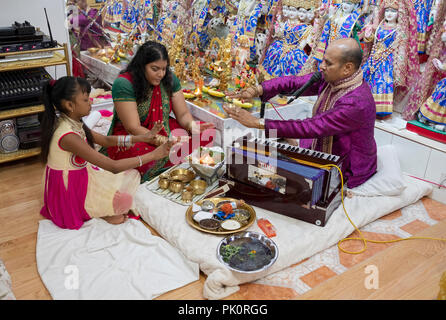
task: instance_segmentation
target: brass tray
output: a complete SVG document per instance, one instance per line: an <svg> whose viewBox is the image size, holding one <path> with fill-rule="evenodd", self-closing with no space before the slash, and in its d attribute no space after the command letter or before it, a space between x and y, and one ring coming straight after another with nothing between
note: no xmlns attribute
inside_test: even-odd
<svg viewBox="0 0 446 320"><path fill-rule="evenodd" d="M250 218L248 220L247 224L237 229L233 230L221 230L221 228L214 230L210 230L203 228L193 219L193 215L195 214L192 210L192 205L189 206L186 212L186 220L190 226L200 231L207 233L218 235L227 235L243 231L249 228L256 220L256 213L254 209L248 204L245 203L239 208L247 210L250 214ZM197 205L201 205L203 201L208 200L212 201L215 205L219 202L228 200L231 201L237 201L233 198L227 198L221 197L223 198L213 198L203 199L196 202Z"/></svg>

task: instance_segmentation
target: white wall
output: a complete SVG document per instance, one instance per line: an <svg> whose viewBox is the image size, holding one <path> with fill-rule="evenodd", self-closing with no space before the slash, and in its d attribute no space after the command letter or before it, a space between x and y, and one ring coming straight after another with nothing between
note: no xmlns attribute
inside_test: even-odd
<svg viewBox="0 0 446 320"><path fill-rule="evenodd" d="M16 21L22 23L26 20L39 29L44 33L49 36L49 33L45 16L44 8L46 8L48 17L50 24L53 37L59 44L67 43L69 46L69 37L67 28L65 26L65 0L0 0L0 26L3 27L9 26ZM53 77L57 78L66 75L65 66L58 66L56 67L50 67L46 69ZM71 67L71 55L70 57L70 69ZM68 50L71 54L71 49Z"/></svg>

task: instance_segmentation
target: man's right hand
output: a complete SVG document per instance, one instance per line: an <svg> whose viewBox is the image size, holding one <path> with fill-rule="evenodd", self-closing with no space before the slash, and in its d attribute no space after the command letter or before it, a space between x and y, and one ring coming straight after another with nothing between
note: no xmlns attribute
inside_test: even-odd
<svg viewBox="0 0 446 320"><path fill-rule="evenodd" d="M229 91L225 92L227 98L234 99L240 99L249 100L255 97L261 96L262 92L258 92L258 87L250 87L241 91L235 92L237 91Z"/></svg>

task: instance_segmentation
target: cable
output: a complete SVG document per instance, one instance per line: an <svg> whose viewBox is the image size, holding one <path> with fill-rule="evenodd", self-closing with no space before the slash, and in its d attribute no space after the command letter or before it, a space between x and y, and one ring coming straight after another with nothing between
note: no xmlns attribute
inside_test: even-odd
<svg viewBox="0 0 446 320"><path fill-rule="evenodd" d="M281 119L285 121L285 120L282 116L278 111L276 108L275 104L273 102L269 101L268 101L274 109ZM281 105L277 104L277 106L283 106L287 104L285 104Z"/></svg>
<svg viewBox="0 0 446 320"><path fill-rule="evenodd" d="M403 238L391 240L382 241L378 240L366 239L358 228L351 219L347 212L345 208L344 201L344 184L343 177L341 169L337 166L332 164L328 164L320 167L325 168L335 167L339 172L341 179L341 200L344 212L349 221L354 228L359 234L360 237L353 237L345 238L339 241L337 245L340 250L345 253L350 254L359 254L365 252L367 249L367 242L374 243L384 244L385 243L392 243L409 240L427 240L446 241L446 239L441 238L425 237L413 237ZM350 241L351 240L358 240L362 241L364 245L362 249L358 251L349 251L342 248L341 244L346 241Z"/></svg>

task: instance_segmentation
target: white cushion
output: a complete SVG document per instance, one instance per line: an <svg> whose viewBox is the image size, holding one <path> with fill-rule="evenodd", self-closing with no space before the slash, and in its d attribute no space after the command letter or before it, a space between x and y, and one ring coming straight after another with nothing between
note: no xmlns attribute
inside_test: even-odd
<svg viewBox="0 0 446 320"><path fill-rule="evenodd" d="M379 146L377 150L377 171L371 178L361 185L349 190L356 195L367 196L394 196L399 195L405 190L406 186L400 166L399 160L394 146L390 145L385 145L383 146Z"/></svg>

